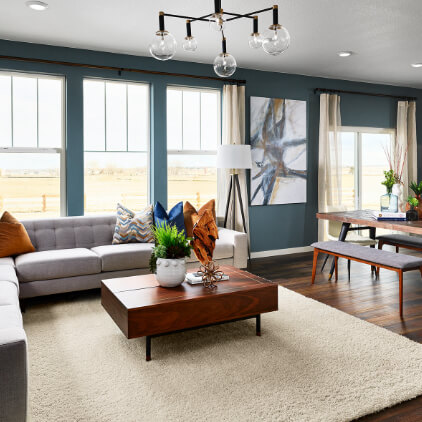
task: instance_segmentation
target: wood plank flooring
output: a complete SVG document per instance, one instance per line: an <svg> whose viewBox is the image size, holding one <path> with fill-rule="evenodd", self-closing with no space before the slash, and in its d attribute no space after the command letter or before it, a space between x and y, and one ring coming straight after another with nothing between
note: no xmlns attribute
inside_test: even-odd
<svg viewBox="0 0 422 422"><path fill-rule="evenodd" d="M422 343L422 281L419 271L404 273L404 315L402 320L399 315L398 290L398 278L395 272L381 269L379 281L372 276L369 265L352 262L351 267L351 282L348 281L346 260L339 260L339 278L338 282L328 280L328 264L322 274L320 270L324 256L320 255L315 285L310 284L312 268L312 253L252 259L249 269L252 273L277 282L285 287L350 314L405 336L415 341ZM401 404L373 415L367 416L358 420L364 422L394 421L413 422L422 421L422 396L413 400Z"/></svg>

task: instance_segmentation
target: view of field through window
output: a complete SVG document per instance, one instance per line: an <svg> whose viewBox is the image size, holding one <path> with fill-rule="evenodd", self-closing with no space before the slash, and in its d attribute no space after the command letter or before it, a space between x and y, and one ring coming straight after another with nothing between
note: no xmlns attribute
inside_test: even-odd
<svg viewBox="0 0 422 422"><path fill-rule="evenodd" d="M63 79L58 77L47 77L35 75L19 74L9 74L3 71L0 75L0 211L7 210L19 218L34 218L59 216L61 211L61 159L63 139Z"/></svg>

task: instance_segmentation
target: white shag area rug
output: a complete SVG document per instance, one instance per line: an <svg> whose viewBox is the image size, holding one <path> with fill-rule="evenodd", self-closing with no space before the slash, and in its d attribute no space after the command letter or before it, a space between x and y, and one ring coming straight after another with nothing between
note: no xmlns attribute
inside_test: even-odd
<svg viewBox="0 0 422 422"><path fill-rule="evenodd" d="M101 306L99 298L94 296L82 297L72 301L61 301L30 305L23 317L29 343L30 377L30 420L35 422L86 421L102 422L179 421L289 421L311 422L347 421L377 411L422 394L422 345L281 287L279 291L279 311L262 315L262 337L255 337L255 319L156 338L152 340L152 362L145 362L145 338L127 340Z"/></svg>

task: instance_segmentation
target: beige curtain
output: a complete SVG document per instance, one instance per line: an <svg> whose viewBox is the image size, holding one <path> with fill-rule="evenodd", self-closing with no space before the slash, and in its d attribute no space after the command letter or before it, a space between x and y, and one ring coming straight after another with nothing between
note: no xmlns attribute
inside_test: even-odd
<svg viewBox="0 0 422 422"><path fill-rule="evenodd" d="M399 100L397 108L396 142L404 152L407 148L407 165L406 162L403 171L403 196L402 200L405 200L409 194L409 190L408 186L410 182L417 181L417 150L416 127L416 102L400 101Z"/></svg>
<svg viewBox="0 0 422 422"><path fill-rule="evenodd" d="M341 125L340 108L340 98L338 95L324 94L320 94L320 116L319 139L319 157L318 180L318 208L319 212L324 212L341 209L342 203L341 170L342 170L341 159L341 142L339 129ZM323 220L319 220L318 233L318 238L324 241L327 237L327 223Z"/></svg>
<svg viewBox="0 0 422 422"><path fill-rule="evenodd" d="M223 90L222 134L222 144L245 144L245 86L224 85ZM230 178L230 174L229 170L223 169L218 169L218 188L217 215L220 223L224 217L227 197L227 191ZM239 170L239 180L244 208L246 224L246 228L249 234L248 199L245 170ZM235 227L232 227L232 207L229 208L229 215L227 227L239 231L243 232L242 220L240 206L237 200L236 216Z"/></svg>

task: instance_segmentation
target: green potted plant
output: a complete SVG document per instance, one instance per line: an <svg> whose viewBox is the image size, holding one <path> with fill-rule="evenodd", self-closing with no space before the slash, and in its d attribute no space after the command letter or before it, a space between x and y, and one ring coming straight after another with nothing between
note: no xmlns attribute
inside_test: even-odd
<svg viewBox="0 0 422 422"><path fill-rule="evenodd" d="M396 212L398 211L398 199L397 195L392 194L393 187L396 183L396 178L394 172L395 171L391 169L384 172L385 180L381 182L386 188L387 192L385 195L381 196L381 211Z"/></svg>
<svg viewBox="0 0 422 422"><path fill-rule="evenodd" d="M150 260L150 271L156 274L157 282L163 287L174 287L178 286L185 280L186 272L186 257L190 257L191 251L190 239L186 238L184 230L179 231L176 226L171 226L166 223L153 228L156 242L155 247L153 248Z"/></svg>
<svg viewBox="0 0 422 422"><path fill-rule="evenodd" d="M409 203L410 208L406 213L406 219L409 221L417 221L418 219L418 212L416 208L417 208L419 204L419 200L417 198L410 196L409 196L407 200L408 205Z"/></svg>

